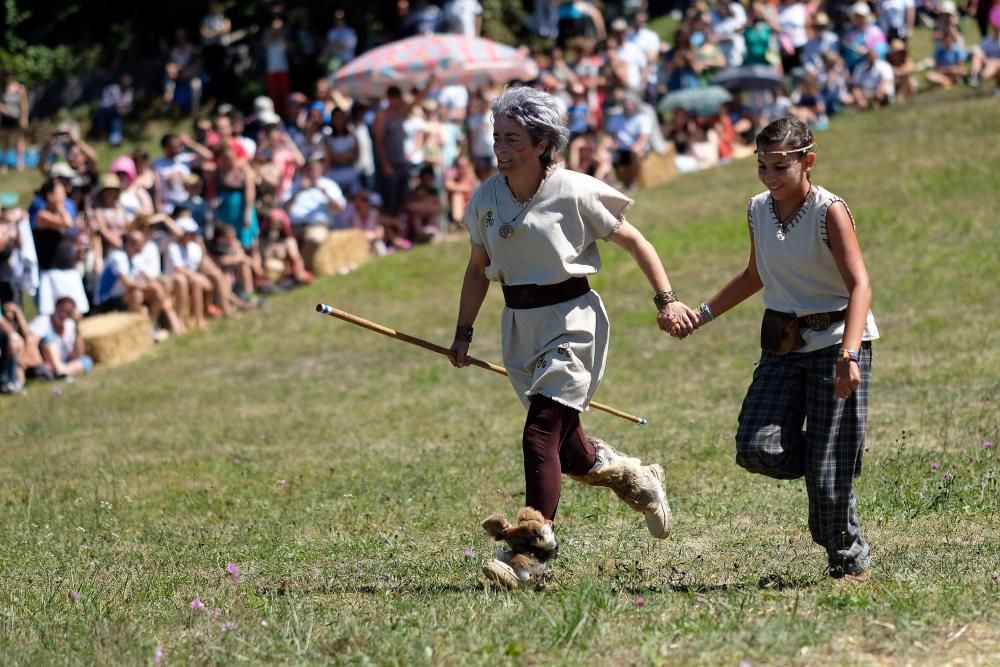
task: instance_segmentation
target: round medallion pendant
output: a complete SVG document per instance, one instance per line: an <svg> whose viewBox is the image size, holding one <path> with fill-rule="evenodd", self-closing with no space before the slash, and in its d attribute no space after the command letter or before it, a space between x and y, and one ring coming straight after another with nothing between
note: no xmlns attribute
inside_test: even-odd
<svg viewBox="0 0 1000 667"><path fill-rule="evenodd" d="M776 234L776 236L777 240L782 241L785 239L785 235L783 231L779 230Z"/></svg>
<svg viewBox="0 0 1000 667"><path fill-rule="evenodd" d="M500 238L507 239L511 237L514 231L512 226L508 224L504 224L500 226L498 231Z"/></svg>

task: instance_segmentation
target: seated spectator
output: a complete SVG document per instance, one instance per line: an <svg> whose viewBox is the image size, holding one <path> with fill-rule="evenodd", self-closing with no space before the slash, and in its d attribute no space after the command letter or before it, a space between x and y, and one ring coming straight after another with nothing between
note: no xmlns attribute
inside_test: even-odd
<svg viewBox="0 0 1000 667"><path fill-rule="evenodd" d="M816 73L807 70L791 95L791 104L790 113L814 130L826 129L829 125L826 110L826 106Z"/></svg>
<svg viewBox="0 0 1000 667"><path fill-rule="evenodd" d="M119 178L121 189L118 200L130 216L134 217L139 214L150 215L156 212L156 205L150 190L138 181L138 172L134 161L129 155L119 155L111 164L109 172Z"/></svg>
<svg viewBox="0 0 1000 667"><path fill-rule="evenodd" d="M297 242L292 231L287 212L274 206L263 218L261 250L262 263L264 272L271 283L284 286L291 284L310 284L313 280L312 272L307 271Z"/></svg>
<svg viewBox="0 0 1000 667"><path fill-rule="evenodd" d="M642 162L649 150L649 141L652 131L651 121L639 108L639 99L633 91L626 91L622 101L622 110L620 114L609 115L606 121L605 131L613 137L612 154L612 162L618 179L626 189L634 188Z"/></svg>
<svg viewBox="0 0 1000 667"><path fill-rule="evenodd" d="M143 243L141 251L132 261L135 270L147 281L159 284L172 299L173 311L178 314L178 321L183 325L179 328L168 322L172 333L178 334L186 332L185 316L189 313L190 304L188 284L185 275L168 275L163 272L163 255L172 240L181 236L182 232L173 219L161 212L150 216L139 214L129 225L128 232L138 232L142 235Z"/></svg>
<svg viewBox="0 0 1000 667"><path fill-rule="evenodd" d="M26 356L29 346L23 334L19 332L19 323L23 323L23 315L17 305L11 301L3 305L0 315L0 394L20 394L24 393L26 375L25 370L28 363Z"/></svg>
<svg viewBox="0 0 1000 667"><path fill-rule="evenodd" d="M106 137L112 146L117 146L121 144L123 137L125 120L133 111L135 99L135 93L132 76L127 73L122 73L117 82L113 82L104 87L95 119L95 128L99 137Z"/></svg>
<svg viewBox="0 0 1000 667"><path fill-rule="evenodd" d="M996 23L990 23L988 34L981 41L980 45L973 49L970 79L970 85L978 86L981 81L993 81L995 95L1000 89L1000 26Z"/></svg>
<svg viewBox="0 0 1000 667"><path fill-rule="evenodd" d="M129 224L135 216L128 212L120 202L119 198L121 191L121 180L115 173L103 174L99 179L92 210L94 231L99 235L103 257L112 251L123 247L123 237Z"/></svg>
<svg viewBox="0 0 1000 667"><path fill-rule="evenodd" d="M852 72L850 88L847 103L856 108L865 110L890 104L894 101L895 92L894 73L888 62L879 58L873 49L861 50L864 59Z"/></svg>
<svg viewBox="0 0 1000 667"><path fill-rule="evenodd" d="M228 225L221 225L217 229L209 247L212 258L221 271L226 280L232 287L229 301L238 308L246 310L258 307L259 301L254 292L254 277L255 263L253 258L247 254L237 236L235 228Z"/></svg>
<svg viewBox="0 0 1000 667"><path fill-rule="evenodd" d="M163 273L174 281L175 291L187 291L185 298L179 303L178 311L181 318L193 320L194 327L199 330L204 329L206 324L207 307L212 301L213 285L211 280L199 270L205 260L203 247L199 235L200 229L188 212L180 207L175 222L181 232L180 238L171 239L163 258Z"/></svg>
<svg viewBox="0 0 1000 667"><path fill-rule="evenodd" d="M699 169L698 159L693 150L693 144L701 139L700 131L695 120L689 112L682 108L678 108L673 111L666 135L669 141L673 144L675 153L674 163L678 170L683 173L695 172Z"/></svg>
<svg viewBox="0 0 1000 667"><path fill-rule="evenodd" d="M88 373L93 367L93 360L84 353L85 348L83 336L79 332L78 326L82 316L71 298L63 297L56 302L55 311L50 315L39 315L30 323L30 330L38 340L41 363L35 370L35 374L48 378L71 378Z"/></svg>
<svg viewBox="0 0 1000 667"><path fill-rule="evenodd" d="M967 55L957 28L953 28L944 31L934 43L934 69L926 73L926 81L947 90L964 79L967 73L966 62Z"/></svg>
<svg viewBox="0 0 1000 667"><path fill-rule="evenodd" d="M842 58L838 53L830 51L823 54L824 67L818 74L817 78L823 94L828 115L836 114L842 107L845 102L849 101L849 92L850 75Z"/></svg>
<svg viewBox="0 0 1000 667"><path fill-rule="evenodd" d="M152 325L154 338L158 341L164 339L158 325L161 314L165 317L170 330L176 333L183 332L185 328L173 308L173 302L160 282L145 278L135 260L143 250L144 240L142 232L132 231L125 234L122 249L113 251L107 256L96 294L96 311L101 313L123 311L147 314Z"/></svg>
<svg viewBox="0 0 1000 667"><path fill-rule="evenodd" d="M864 60L868 52L874 52L877 58L884 58L888 51L888 45L884 34L880 28L872 21L871 10L868 4L860 0L850 7L849 13L851 22L849 27L843 33L841 44L841 52L848 70L853 73L855 68Z"/></svg>
<svg viewBox="0 0 1000 667"><path fill-rule="evenodd" d="M0 307L9 302L20 306L24 305L22 292L24 267L22 248L26 240L22 237L21 224L24 213L18 208L3 201L0 207Z"/></svg>
<svg viewBox="0 0 1000 667"><path fill-rule="evenodd" d="M186 201L188 197L185 185L185 179L192 174L193 168L199 168L203 162L210 162L214 156L208 148L192 140L187 134L163 134L160 144L164 154L152 162L151 167L155 173L159 184L159 195L166 213L172 213L174 207Z"/></svg>
<svg viewBox="0 0 1000 667"><path fill-rule="evenodd" d="M359 189L352 194L344 214L344 219L349 227L363 232L370 245L372 253L378 256L382 256L397 249L402 247L395 244L396 239L402 238L402 229L397 223L397 219L387 219L381 215L382 198L378 193ZM411 247L407 242L405 248Z"/></svg>
<svg viewBox="0 0 1000 667"><path fill-rule="evenodd" d="M915 76L916 67L908 52L907 44L901 39L895 39L891 41L890 50L887 60L893 70L896 95L896 101L902 102L917 92L917 86Z"/></svg>
<svg viewBox="0 0 1000 667"><path fill-rule="evenodd" d="M697 54L691 41L691 33L687 27L683 26L676 31L673 47L667 52L664 65L663 77L667 90L672 91L690 88L697 88L701 85Z"/></svg>
<svg viewBox="0 0 1000 667"><path fill-rule="evenodd" d="M568 149L567 165L569 169L590 175L599 180L606 182L614 175L614 168L611 155L611 148L613 141L609 136L603 135L599 138L597 132L591 131L580 135L571 140Z"/></svg>
<svg viewBox="0 0 1000 667"><path fill-rule="evenodd" d="M427 241L439 238L442 234L442 216L444 208L441 199L441 192L435 184L435 173L433 167L426 165L418 171L418 181L416 186L412 191L405 205L405 215L408 232L408 236L411 241Z"/></svg>
<svg viewBox="0 0 1000 667"><path fill-rule="evenodd" d="M840 38L831 28L831 23L827 14L821 11L816 13L810 23L810 36L800 52L800 59L802 67L807 71L818 72L824 68L823 60L824 54L838 51Z"/></svg>
<svg viewBox="0 0 1000 667"><path fill-rule="evenodd" d="M291 198L287 204L287 208L293 231L305 259L307 267L310 267L313 254L328 237L331 229L336 225L337 217L346 207L346 201L342 191L335 182L323 176L326 167L325 156L322 152L314 152L310 156L302 173L293 185Z"/></svg>
<svg viewBox="0 0 1000 667"><path fill-rule="evenodd" d="M452 224L460 226L464 220L465 210L473 192L479 183L470 159L467 155L462 154L457 157L454 164L447 169L444 176L444 188L448 201L449 218Z"/></svg>

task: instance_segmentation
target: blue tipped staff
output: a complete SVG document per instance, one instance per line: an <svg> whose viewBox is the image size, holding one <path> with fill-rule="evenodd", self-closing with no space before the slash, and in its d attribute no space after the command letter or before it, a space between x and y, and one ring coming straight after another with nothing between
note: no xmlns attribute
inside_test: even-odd
<svg viewBox="0 0 1000 667"><path fill-rule="evenodd" d="M316 309L319 313L331 316L392 338L450 357L450 349L370 321L325 304L317 304ZM646 419L597 402L591 402L589 406L640 425L647 424ZM467 357L469 364L507 376L507 372L504 367L479 359Z"/></svg>

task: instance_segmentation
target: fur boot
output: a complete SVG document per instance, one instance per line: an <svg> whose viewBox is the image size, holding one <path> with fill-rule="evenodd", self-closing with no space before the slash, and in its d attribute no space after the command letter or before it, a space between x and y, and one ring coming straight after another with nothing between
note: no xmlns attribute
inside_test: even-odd
<svg viewBox="0 0 1000 667"><path fill-rule="evenodd" d="M635 510L643 513L647 527L653 537L663 539L669 536L672 525L672 515L666 496L664 485L664 472L659 464L643 466L639 459L622 454L601 439L591 437L587 438L595 446L596 456L594 467L584 476L570 476L575 480L593 486L604 486L612 489L619 498Z"/></svg>

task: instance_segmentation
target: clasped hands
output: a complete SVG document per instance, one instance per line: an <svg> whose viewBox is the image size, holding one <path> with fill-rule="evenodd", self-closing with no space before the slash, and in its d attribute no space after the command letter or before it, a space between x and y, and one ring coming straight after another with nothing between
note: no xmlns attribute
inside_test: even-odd
<svg viewBox="0 0 1000 667"><path fill-rule="evenodd" d="M657 316L657 323L660 329L681 340L695 331L702 323L699 314L681 302L675 300L660 310Z"/></svg>

